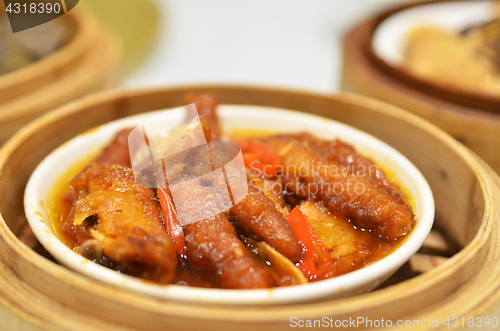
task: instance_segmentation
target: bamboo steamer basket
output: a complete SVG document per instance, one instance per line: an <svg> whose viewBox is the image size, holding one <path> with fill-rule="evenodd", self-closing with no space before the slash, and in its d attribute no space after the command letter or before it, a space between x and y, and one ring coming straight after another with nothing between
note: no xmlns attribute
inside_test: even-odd
<svg viewBox="0 0 500 331"><path fill-rule="evenodd" d="M421 80L413 76L405 70L392 67L376 56L372 48L372 36L377 26L386 18L398 12L409 8L434 2L446 2L445 1L429 1L406 4L384 12L361 23L348 32L344 41L344 53L343 72L341 84L342 90L356 93L387 102L409 111L431 122L444 130L471 149L491 166L496 171L500 173L500 154L497 149L500 144L500 98L463 90Z"/></svg>
<svg viewBox="0 0 500 331"><path fill-rule="evenodd" d="M0 145L21 127L45 112L86 94L115 86L118 81L120 50L119 42L100 25L89 11L82 6L78 7L59 18L61 25L70 36L66 44L51 54L37 61L19 69L0 76Z"/></svg>
<svg viewBox="0 0 500 331"><path fill-rule="evenodd" d="M500 232L499 225L500 179L484 162L441 130L416 116L382 102L346 93L331 95L269 88L222 86L186 86L177 88L109 91L73 102L43 116L22 129L3 146L0 155L0 329L45 330L92 330L96 329L151 330L235 330L274 330L289 329L292 316L298 319L319 319L326 317L338 322L361 317L372 320L421 320L422 324L408 330L439 330L428 326L429 319L439 319L441 328L446 318L495 317L500 316ZM184 105L186 93L210 92L223 104L244 104L277 107L307 112L334 119L359 128L387 142L408 157L421 171L428 181L435 195L436 217L434 233L450 239L457 247L450 255L430 256L431 266L419 275L399 272L381 289L371 293L344 299L278 306L224 306L182 303L149 297L109 286L71 271L55 263L33 238L26 240L27 230L23 207L23 193L27 180L38 163L58 145L95 126L132 114ZM364 325L355 330L369 330ZM496 330L484 327L480 330Z"/></svg>

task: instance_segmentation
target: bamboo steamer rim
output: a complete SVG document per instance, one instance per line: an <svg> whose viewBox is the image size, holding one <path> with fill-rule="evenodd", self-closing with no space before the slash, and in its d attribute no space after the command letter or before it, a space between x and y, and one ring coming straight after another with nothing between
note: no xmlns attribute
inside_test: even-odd
<svg viewBox="0 0 500 331"><path fill-rule="evenodd" d="M75 32L64 45L52 53L30 64L18 69L0 76L0 90L13 87L17 85L29 83L30 81L42 76L56 72L69 64L86 52L98 33L98 25L96 21L87 9L82 6L78 6L78 8L67 13L61 17L63 25L75 24Z"/></svg>
<svg viewBox="0 0 500 331"><path fill-rule="evenodd" d="M194 305L151 298L130 292L123 291L94 281L55 264L42 257L20 242L1 218L0 226L0 251L6 260L17 259L13 266L23 270L23 265L34 271L39 272L52 282L63 284L73 291L91 294L96 300L105 301L110 305L132 309L137 309L169 318L184 318L209 323L222 320L223 323L259 323L262 327L268 323L288 323L289 316L300 318L311 318L325 316L347 316L362 312L375 311L385 306L397 307L398 303L403 302L410 297L425 299L427 304L436 303L444 298L432 299L427 292L431 285L449 283L455 274L472 265L478 267L483 265L492 242L492 236L498 242L497 224L491 221L491 215L497 212L493 200L494 192L499 188L491 182L490 175L481 163L475 159L467 149L456 142L449 136L429 123L415 116L380 102L345 93L334 96L308 92L268 88L215 86L189 86L167 89L143 89L106 92L74 102L45 115L24 128L5 145L0 152L0 174L5 166L6 160L25 142L42 128L91 107L108 103L113 106L125 104L131 100L146 96L152 98L165 94L178 97L192 91L211 91L215 94L236 94L237 103L245 103L246 95L252 95L253 104L275 106L273 101L268 100L269 95L274 95L277 99L289 97L305 100L303 105L291 108L308 108L316 102L327 102L343 104L350 104L409 122L443 142L467 164L477 175L477 179L485 200L485 211L481 226L472 241L461 251L444 264L414 279L367 295L332 301L284 306L234 308L230 307ZM62 325L74 325L74 321L59 312L49 316L43 314L47 309L28 312L33 323L52 323L56 320ZM489 292L476 295L476 301L484 304L475 307L473 313L477 314L488 308L487 302L496 301L500 298L498 278ZM28 286L33 286L38 291L44 291L40 284L36 285L30 275L21 274L16 275ZM0 296L0 300L12 310L21 315L27 312ZM473 253L477 250L485 251L483 258L478 259ZM490 266L499 269L500 261L490 260ZM472 274L464 283L470 284L474 283L474 278ZM456 284L449 292L455 291L464 284ZM279 101L282 105L287 102Z"/></svg>

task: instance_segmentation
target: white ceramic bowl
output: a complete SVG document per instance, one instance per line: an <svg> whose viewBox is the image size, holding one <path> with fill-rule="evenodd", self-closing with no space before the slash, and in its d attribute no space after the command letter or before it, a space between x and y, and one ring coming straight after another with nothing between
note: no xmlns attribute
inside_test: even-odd
<svg viewBox="0 0 500 331"><path fill-rule="evenodd" d="M367 292L377 287L402 265L420 248L431 229L434 217L434 203L431 190L423 176L412 163L394 149L377 139L359 130L331 120L309 114L273 108L252 106L221 105L218 110L223 126L230 125L237 128L253 128L269 130L277 132L292 132L307 131L325 139L339 138L353 145L361 152L370 157L380 164L391 169L392 173L397 174L398 181L411 192L417 223L402 246L386 257L370 265L347 274L326 280L296 286L259 290L242 290L208 289L175 285L162 286L150 284L142 280L113 271L90 261L76 253L66 246L55 236L46 209L49 191L62 173L83 156L105 146L121 128L136 126L155 114L147 113L111 122L87 133L76 137L56 149L41 162L31 176L26 188L25 197L25 211L30 225L41 244L62 264L78 272L103 282L156 297L200 303L244 305L263 305L313 301L329 298L339 298ZM173 110L169 112L172 127L183 122L182 111Z"/></svg>
<svg viewBox="0 0 500 331"><path fill-rule="evenodd" d="M372 40L372 46L374 53L388 64L396 67L404 63L403 51L406 37L409 31L420 26L431 25L439 26L449 30L458 32L467 27L473 25L487 22L492 20L494 16L492 8L494 1L476 0L478 1L454 1L434 3L414 7L395 13L380 23L374 32Z"/></svg>

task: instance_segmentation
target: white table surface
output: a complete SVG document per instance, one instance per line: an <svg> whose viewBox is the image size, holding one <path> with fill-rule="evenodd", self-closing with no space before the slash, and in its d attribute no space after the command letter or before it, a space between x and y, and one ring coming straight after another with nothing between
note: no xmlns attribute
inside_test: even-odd
<svg viewBox="0 0 500 331"><path fill-rule="evenodd" d="M362 19L392 5L403 2L394 0L212 0L155 0L163 18L160 34L154 51L141 67L125 80L124 86L132 87L202 83L228 83L265 85L313 90L327 92L339 90L342 58L342 40L345 33Z"/></svg>

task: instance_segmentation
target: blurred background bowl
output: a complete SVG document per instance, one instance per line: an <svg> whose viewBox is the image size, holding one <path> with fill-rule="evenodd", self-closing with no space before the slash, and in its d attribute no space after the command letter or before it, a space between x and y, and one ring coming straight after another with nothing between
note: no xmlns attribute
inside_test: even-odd
<svg viewBox="0 0 500 331"><path fill-rule="evenodd" d="M490 1L465 2L457 1L428 1L405 4L388 10L366 20L352 28L344 39L344 57L342 79L342 89L378 99L398 106L428 120L446 131L459 141L471 149L492 166L495 171L500 172L500 154L497 147L500 143L500 97L450 85L418 77L401 67L402 56L402 42L405 32L415 26L433 23L452 29L460 29L481 21L486 21L493 16L492 9L488 12L494 2ZM457 15L442 15L451 11Z"/></svg>

